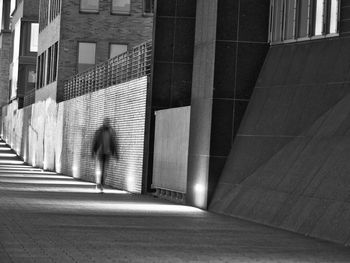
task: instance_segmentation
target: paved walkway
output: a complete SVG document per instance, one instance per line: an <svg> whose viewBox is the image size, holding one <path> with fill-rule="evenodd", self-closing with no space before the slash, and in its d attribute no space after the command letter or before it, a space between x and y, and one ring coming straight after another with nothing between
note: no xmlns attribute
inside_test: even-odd
<svg viewBox="0 0 350 263"><path fill-rule="evenodd" d="M41 262L45 263L54 262L62 263L69 262L97 263L114 262L262 262L350 262L350 249L326 242L314 240L295 234L211 213L185 206L173 204L148 196L133 195L120 191L110 189L104 194L97 194L94 184L78 181L68 177L46 172L18 163L18 158L9 156L11 152L0 143L0 263L13 262Z"/></svg>

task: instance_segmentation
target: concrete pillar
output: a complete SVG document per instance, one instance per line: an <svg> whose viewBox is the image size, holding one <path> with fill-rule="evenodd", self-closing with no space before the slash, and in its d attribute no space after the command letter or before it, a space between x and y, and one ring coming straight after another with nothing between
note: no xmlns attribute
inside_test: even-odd
<svg viewBox="0 0 350 263"><path fill-rule="evenodd" d="M268 35L269 7L269 0L258 1L252 0L242 0L238 1L226 0L197 0L194 59L192 85L190 137L187 190L187 204L206 209L210 201L232 145L236 133L243 116L268 49L267 39Z"/></svg>

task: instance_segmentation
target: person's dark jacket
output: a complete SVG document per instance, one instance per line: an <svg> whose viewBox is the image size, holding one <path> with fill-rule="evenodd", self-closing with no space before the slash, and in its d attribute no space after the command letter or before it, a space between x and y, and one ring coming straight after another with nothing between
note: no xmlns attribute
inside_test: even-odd
<svg viewBox="0 0 350 263"><path fill-rule="evenodd" d="M105 126L103 125L96 131L93 139L92 150L92 154L93 156L98 155L112 155L118 158L117 153L116 132L109 126Z"/></svg>

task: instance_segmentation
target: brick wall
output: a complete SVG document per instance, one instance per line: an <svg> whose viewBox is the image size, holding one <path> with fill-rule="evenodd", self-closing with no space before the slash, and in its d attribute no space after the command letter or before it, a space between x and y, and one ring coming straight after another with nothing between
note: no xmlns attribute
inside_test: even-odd
<svg viewBox="0 0 350 263"><path fill-rule="evenodd" d="M114 86L75 98L58 104L51 99L39 102L20 110L15 110L15 105L9 105L3 109L6 116L3 121L2 126L3 137L27 162L36 166L70 175L84 180L95 181L95 161L91 156L91 146L93 135L103 121L104 117L110 117L112 127L116 130L117 136L119 159L110 161L107 170L106 184L121 189L137 193L141 192L143 160L144 135L146 106L147 76L143 78Z"/></svg>
<svg viewBox="0 0 350 263"><path fill-rule="evenodd" d="M136 0L132 1L130 16L122 15L110 15L111 0L106 1L100 1L100 12L96 14L79 13L79 1L63 1L61 16L62 23L61 24L60 52L58 80L58 93L57 97L59 101L63 98L63 84L62 82L77 72L78 41L96 42L96 63L102 62L109 58L109 44L114 43L127 44L130 48L152 38L153 17L143 17L143 0Z"/></svg>
<svg viewBox="0 0 350 263"><path fill-rule="evenodd" d="M39 54L56 41L52 36L59 36L59 54L58 77L57 86L52 86L50 92L57 93L57 101L62 101L63 97L63 84L64 80L77 73L78 49L78 41L96 42L96 63L102 62L109 58L109 43L122 44L126 44L130 47L135 46L152 38L153 21L153 17L143 15L143 0L131 0L131 11L130 15L115 15L111 14L111 0L100 1L100 10L98 14L81 13L79 10L80 6L80 1L62 0L62 6L61 13L59 17L60 25L50 26L50 24L40 33ZM40 99L44 98L45 94L41 95ZM45 43L42 48L42 43Z"/></svg>

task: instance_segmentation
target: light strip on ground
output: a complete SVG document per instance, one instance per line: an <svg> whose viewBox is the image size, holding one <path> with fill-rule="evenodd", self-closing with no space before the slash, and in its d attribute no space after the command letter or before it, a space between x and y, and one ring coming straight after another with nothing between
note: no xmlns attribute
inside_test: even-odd
<svg viewBox="0 0 350 263"><path fill-rule="evenodd" d="M73 180L62 180L56 179L52 180L38 179L28 179L24 177L20 179L18 178L12 178L14 179L8 178L1 178L0 176L0 182L4 183L23 184L29 184L48 185L63 185L82 186L92 186L96 185L90 182L86 182Z"/></svg>
<svg viewBox="0 0 350 263"><path fill-rule="evenodd" d="M69 187L59 186L46 187L38 186L34 186L30 185L22 187L17 185L14 187L9 186L3 187L0 184L0 191L11 191L32 192L42 192L49 193L47 192L58 193L70 193L89 194L100 195L99 192L94 186L90 187L77 187L73 186ZM117 190L111 189L107 191L105 188L104 193L105 194L123 194L121 195L129 194L128 192L120 190Z"/></svg>
<svg viewBox="0 0 350 263"><path fill-rule="evenodd" d="M15 160L0 160L0 164L23 164L24 162L23 161Z"/></svg>
<svg viewBox="0 0 350 263"><path fill-rule="evenodd" d="M9 165L4 164L0 164L0 168L5 168L7 167L12 168L16 168L20 169L21 168L26 169L30 168L35 169L40 169L42 168L37 168L32 166L23 164L22 165L18 165L12 164L14 165L8 164Z"/></svg>
<svg viewBox="0 0 350 263"><path fill-rule="evenodd" d="M30 203L31 210L36 205L39 209L55 210L58 204L61 212L64 209L68 210L81 211L93 211L98 214L105 213L140 213L144 214L161 213L172 213L173 215L194 214L198 214L206 212L198 208L182 205L159 203L154 203L138 201L113 201L104 199L99 201L93 200L73 200L51 199L47 198L43 199L37 198L16 198L16 202L21 203Z"/></svg>
<svg viewBox="0 0 350 263"><path fill-rule="evenodd" d="M27 175L34 174L41 174L46 177L46 176L50 175L54 175L57 174L53 172L37 171L21 171L5 170L1 170L0 168L0 172L8 175L12 175L10 176L17 174L29 174Z"/></svg>
<svg viewBox="0 0 350 263"><path fill-rule="evenodd" d="M7 170L20 171L18 172L23 171L42 171L42 169L38 168L25 167L21 168L17 167L0 167L0 170Z"/></svg>
<svg viewBox="0 0 350 263"><path fill-rule="evenodd" d="M16 157L17 155L13 153L0 153L0 157Z"/></svg>
<svg viewBox="0 0 350 263"><path fill-rule="evenodd" d="M8 174L0 173L0 179L1 177L10 178L44 178L48 180L54 179L71 180L75 180L74 178L66 176L59 175L53 174L55 173L49 175L44 173L32 173L28 175L22 173L14 174Z"/></svg>

